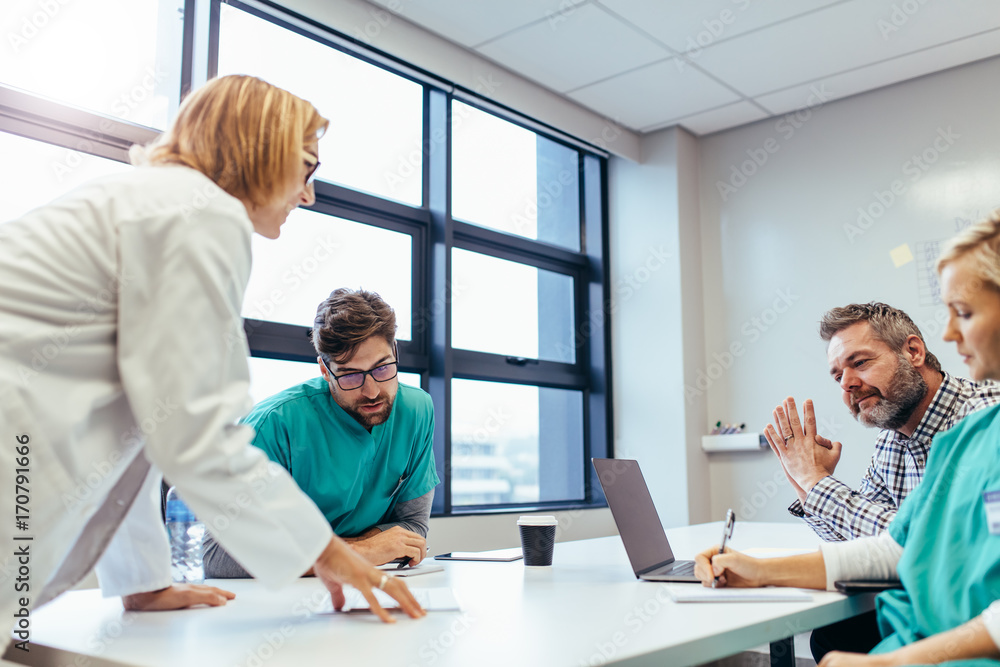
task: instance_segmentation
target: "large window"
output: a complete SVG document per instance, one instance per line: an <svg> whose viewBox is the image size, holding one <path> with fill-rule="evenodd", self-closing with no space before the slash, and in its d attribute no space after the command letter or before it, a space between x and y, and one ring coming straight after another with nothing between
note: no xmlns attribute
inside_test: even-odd
<svg viewBox="0 0 1000 667"><path fill-rule="evenodd" d="M436 407L435 457L442 484L435 493L434 514L588 506L604 502L588 459L610 454L605 185L605 158L599 152L378 52L357 46L354 40L255 0L86 0L52 4L56 14L35 16L44 4L19 0L3 25L18 34L21 25L37 25L17 48L0 56L0 175L10 194L0 205L0 219L11 219L93 177L128 169L126 153L131 144L148 142L173 119L183 91L215 75L238 73L258 76L311 101L332 124L321 142L315 206L292 212L277 241L253 236L254 261L243 309L250 350L251 391L254 402L320 373L308 336L317 304L339 286L377 291L397 311L400 381L428 390Z"/></svg>

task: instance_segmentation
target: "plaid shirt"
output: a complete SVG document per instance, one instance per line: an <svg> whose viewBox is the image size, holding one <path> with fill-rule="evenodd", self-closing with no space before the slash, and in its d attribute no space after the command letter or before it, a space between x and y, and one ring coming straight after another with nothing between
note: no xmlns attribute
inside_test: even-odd
<svg viewBox="0 0 1000 667"><path fill-rule="evenodd" d="M896 431L887 429L880 432L870 466L856 491L831 476L823 478L808 492L804 504L797 499L787 510L794 516L802 518L826 541L840 541L879 534L889 525L903 500L922 480L933 437L936 433L949 429L965 416L975 411L1000 402L1000 384L992 382L977 383L943 373L943 380L931 403L912 435L908 437Z"/></svg>

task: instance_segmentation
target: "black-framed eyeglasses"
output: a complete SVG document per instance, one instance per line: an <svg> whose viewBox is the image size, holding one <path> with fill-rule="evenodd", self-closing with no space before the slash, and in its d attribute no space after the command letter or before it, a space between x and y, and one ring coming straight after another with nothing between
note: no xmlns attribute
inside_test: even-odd
<svg viewBox="0 0 1000 667"><path fill-rule="evenodd" d="M305 185L307 186L315 180L316 173L321 163L318 159L313 163L306 159L304 159L303 162L308 168L308 170L305 179Z"/></svg>
<svg viewBox="0 0 1000 667"><path fill-rule="evenodd" d="M398 362L396 361L381 365L368 371L360 371L342 374L338 376L333 374L325 360L321 356L321 361L328 372L335 380L340 389L346 391L355 390L360 388L364 385L366 376L370 375L376 382L383 383L388 381L396 377L398 372Z"/></svg>

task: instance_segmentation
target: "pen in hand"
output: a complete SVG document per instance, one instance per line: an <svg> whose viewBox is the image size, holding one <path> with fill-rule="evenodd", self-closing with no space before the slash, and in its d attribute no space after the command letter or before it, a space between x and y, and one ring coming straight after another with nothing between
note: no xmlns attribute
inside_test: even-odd
<svg viewBox="0 0 1000 667"><path fill-rule="evenodd" d="M404 558L398 559L398 564L396 569L402 569L410 565L413 559L406 557L402 557Z"/></svg>
<svg viewBox="0 0 1000 667"><path fill-rule="evenodd" d="M725 552L726 542L732 535L735 522L735 515L732 509L728 509L724 526L722 539L720 544L719 551L720 556ZM715 576L712 583L712 588L716 588L719 576Z"/></svg>

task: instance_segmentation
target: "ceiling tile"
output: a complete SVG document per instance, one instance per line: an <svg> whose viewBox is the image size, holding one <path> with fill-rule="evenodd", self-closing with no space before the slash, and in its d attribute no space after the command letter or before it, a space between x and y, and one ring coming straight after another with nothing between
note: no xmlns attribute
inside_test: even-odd
<svg viewBox="0 0 1000 667"><path fill-rule="evenodd" d="M497 62L554 90L565 92L669 56L668 51L603 10L591 5L583 5L559 14L558 20L547 20L506 35L477 48L479 52Z"/></svg>
<svg viewBox="0 0 1000 667"><path fill-rule="evenodd" d="M1000 11L995 3L981 0L952 0L946 3L901 3L896 0L864 0L834 5L780 24L707 47L698 56L696 63L749 96L757 96L898 56L1000 26ZM914 6L912 14L906 14L901 6Z"/></svg>
<svg viewBox="0 0 1000 667"><path fill-rule="evenodd" d="M474 2L469 0L368 0L374 4L379 5L406 19L450 40L466 46L474 46L525 25L543 19L558 23L560 10L570 7L584 0L563 0L541 3L536 0L505 0L501 3Z"/></svg>
<svg viewBox="0 0 1000 667"><path fill-rule="evenodd" d="M668 125L680 125L699 136L735 127L765 118L769 115L752 103L746 101L742 101L737 103L686 117L671 123ZM653 126L642 131L651 131L661 128Z"/></svg>
<svg viewBox="0 0 1000 667"><path fill-rule="evenodd" d="M569 97L635 130L664 123L739 100L739 96L697 70L681 62L672 60L654 64L586 87L570 93Z"/></svg>
<svg viewBox="0 0 1000 667"><path fill-rule="evenodd" d="M826 78L818 82L794 87L775 93L758 97L756 101L776 115L813 105L820 95L827 100L845 97L982 59L1000 55L1000 29L962 40Z"/></svg>
<svg viewBox="0 0 1000 667"><path fill-rule="evenodd" d="M697 2L665 2L661 0L598 0L602 4L632 23L638 26L677 51L694 53L712 43L767 26L843 0L770 0L766 2L753 2L749 0L701 0Z"/></svg>

